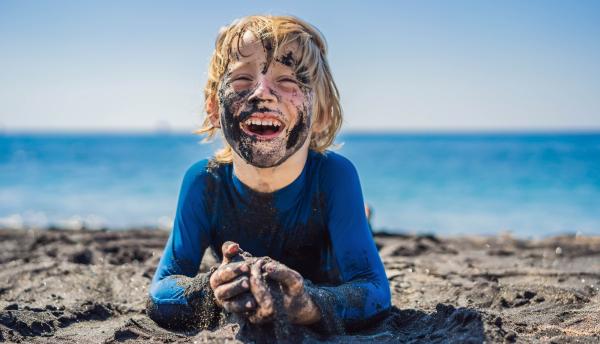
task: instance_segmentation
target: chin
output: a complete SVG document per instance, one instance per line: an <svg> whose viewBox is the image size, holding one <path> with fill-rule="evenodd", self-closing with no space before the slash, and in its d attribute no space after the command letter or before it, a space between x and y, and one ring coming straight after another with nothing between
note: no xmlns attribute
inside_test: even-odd
<svg viewBox="0 0 600 344"><path fill-rule="evenodd" d="M233 146L236 153L247 163L258 168L271 168L279 166L287 161L293 156L302 152L304 144L297 143L295 146L287 148L287 140L281 138L274 140L260 142L249 138L248 140L241 140L240 144ZM306 137L304 137L304 141L306 141Z"/></svg>
<svg viewBox="0 0 600 344"><path fill-rule="evenodd" d="M251 155L247 156L242 156L246 162L256 167L261 168L269 168L276 167L284 163L292 155L287 155L285 151L279 151L263 150L258 147L254 147L257 149L252 149Z"/></svg>

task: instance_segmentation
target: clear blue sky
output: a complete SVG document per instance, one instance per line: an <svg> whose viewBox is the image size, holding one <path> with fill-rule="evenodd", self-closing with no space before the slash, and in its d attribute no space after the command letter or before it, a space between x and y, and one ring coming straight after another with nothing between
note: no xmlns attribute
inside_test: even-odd
<svg viewBox="0 0 600 344"><path fill-rule="evenodd" d="M243 15L261 13L297 15L318 27L329 41L332 70L341 91L347 129L427 130L600 129L600 1L327 1L162 1L16 1L2 0L0 4L0 129L9 130L106 130L151 129L162 126L188 130L201 123L202 93L208 61L218 28Z"/></svg>

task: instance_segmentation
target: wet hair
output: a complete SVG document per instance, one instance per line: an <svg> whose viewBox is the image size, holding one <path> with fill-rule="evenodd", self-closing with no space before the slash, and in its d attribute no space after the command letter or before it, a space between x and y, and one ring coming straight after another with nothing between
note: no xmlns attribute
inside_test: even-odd
<svg viewBox="0 0 600 344"><path fill-rule="evenodd" d="M201 128L195 131L196 134L205 135L205 141L209 141L219 132L219 128L213 126L208 111L208 103L212 100L216 106L218 102L218 90L227 70L229 64L239 50L244 33L248 31L260 40L264 46L270 46L273 52L272 56L280 56L280 49L291 44L298 44L299 61L295 61L295 72L298 79L303 85L314 91L312 111L314 127L309 148L318 152L323 152L333 144L336 135L342 125L342 113L337 86L334 81L326 58L327 50L326 41L320 32L315 27L300 19L292 16L257 15L244 17L233 21L230 25L221 28L217 37L214 51L209 64L208 78L204 91L205 111L206 115ZM218 162L230 162L232 158L232 148L225 142L225 147L215 153L215 157Z"/></svg>

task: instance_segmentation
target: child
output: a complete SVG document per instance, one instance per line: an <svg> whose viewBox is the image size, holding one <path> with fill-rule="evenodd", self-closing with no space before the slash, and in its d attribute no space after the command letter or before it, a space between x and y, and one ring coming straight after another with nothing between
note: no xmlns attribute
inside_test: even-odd
<svg viewBox="0 0 600 344"><path fill-rule="evenodd" d="M180 193L174 226L152 282L147 312L150 317L162 326L174 328L212 328L222 314L234 314L255 324L271 323L275 316L284 316L292 324L305 325L331 333L354 327L385 313L390 308L390 292L386 275L368 226L357 172L351 162L338 154L325 150L332 144L342 121L338 92L327 63L325 40L314 27L294 17L282 16L250 16L234 22L219 33L210 65L205 94L206 120L199 132L212 137L221 130L226 141L225 148L217 153L214 159L201 161L191 166L185 175ZM212 247L222 261L218 268L208 273L197 274L206 247Z"/></svg>

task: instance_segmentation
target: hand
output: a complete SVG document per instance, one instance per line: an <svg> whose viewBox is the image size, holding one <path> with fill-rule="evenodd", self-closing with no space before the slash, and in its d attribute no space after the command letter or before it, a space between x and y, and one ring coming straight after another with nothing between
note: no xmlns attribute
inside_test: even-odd
<svg viewBox="0 0 600 344"><path fill-rule="evenodd" d="M290 322L295 324L306 325L319 321L321 317L319 309L305 290L303 277L296 271L277 261L270 260L264 264L263 269L267 278L269 278L279 283L283 294L283 308ZM261 302L263 298L268 301L268 297L264 298L264 295L254 293L256 288L253 285L254 271L256 268L257 264L253 264L250 280L251 282L251 290L255 297L260 309L263 305ZM272 295L271 300L272 305Z"/></svg>
<svg viewBox="0 0 600 344"><path fill-rule="evenodd" d="M249 263L243 260L240 255L241 250L238 244L230 241L222 245L223 260L220 266L214 271L210 277L210 285L213 290L217 304L226 310L233 313L245 313L256 309L256 302L253 295L249 291L250 286L248 275L250 268Z"/></svg>

